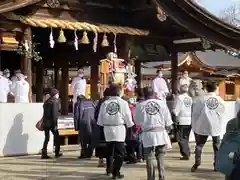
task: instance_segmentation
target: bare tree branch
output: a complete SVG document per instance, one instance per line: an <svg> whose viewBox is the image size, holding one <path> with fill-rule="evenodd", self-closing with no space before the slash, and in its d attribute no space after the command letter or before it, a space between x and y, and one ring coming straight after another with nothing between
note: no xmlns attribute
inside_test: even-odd
<svg viewBox="0 0 240 180"><path fill-rule="evenodd" d="M234 25L238 27L240 26L240 3L236 4L234 4L227 8L221 11L220 12L220 18L224 21L230 24Z"/></svg>

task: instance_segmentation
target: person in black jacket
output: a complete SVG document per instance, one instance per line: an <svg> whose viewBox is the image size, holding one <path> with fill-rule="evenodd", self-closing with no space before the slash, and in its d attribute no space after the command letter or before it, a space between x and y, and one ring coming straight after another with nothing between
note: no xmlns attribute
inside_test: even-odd
<svg viewBox="0 0 240 180"><path fill-rule="evenodd" d="M93 153L93 128L94 128L96 123L95 120L94 115L96 106L95 101L91 100L92 99L80 98L80 96L77 100L77 101L74 106L74 119L75 131L76 129L79 133L79 138L81 146L81 154L78 158L80 159L91 158Z"/></svg>
<svg viewBox="0 0 240 180"><path fill-rule="evenodd" d="M95 156L99 158L98 168L99 167L103 167L105 166L104 162L104 158L107 158L107 153L106 155L107 150L105 138L104 134L103 127L96 125L95 132L94 131L95 144L96 148L95 149ZM100 109L102 103L109 98L109 88L108 88L104 91L103 95L104 97L99 100L97 106L96 105L95 115L94 115L96 123L97 123L99 113Z"/></svg>
<svg viewBox="0 0 240 180"><path fill-rule="evenodd" d="M59 103L58 105L59 91L56 89L51 89L50 91L50 95L49 99L46 100L43 106L43 126L45 137L44 144L43 142L42 154L41 158L43 159L47 159L51 158L47 155L47 148L50 137L50 131L51 131L54 137L55 153L55 157L57 158L63 155L60 152L60 145L58 128L57 128L59 113Z"/></svg>

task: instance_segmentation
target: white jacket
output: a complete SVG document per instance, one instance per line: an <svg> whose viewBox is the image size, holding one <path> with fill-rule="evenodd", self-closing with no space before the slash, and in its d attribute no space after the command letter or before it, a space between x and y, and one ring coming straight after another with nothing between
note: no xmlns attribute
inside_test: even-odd
<svg viewBox="0 0 240 180"><path fill-rule="evenodd" d="M181 125L191 125L191 121L192 103L192 98L186 93L182 94L181 94L177 96L176 97L174 107L172 111L176 116L176 119L180 126Z"/></svg>
<svg viewBox="0 0 240 180"><path fill-rule="evenodd" d="M82 95L84 95L85 96L87 84L86 81L86 79L84 79L78 76L77 76L75 77L74 77L71 84L73 96L74 96L74 100L76 103L77 97L77 96Z"/></svg>
<svg viewBox="0 0 240 180"><path fill-rule="evenodd" d="M15 103L29 103L29 88L30 90L29 84L26 80L22 79L24 80L16 81L15 85L12 90L13 93L15 97Z"/></svg>
<svg viewBox="0 0 240 180"><path fill-rule="evenodd" d="M202 96L200 96L193 102L192 113L192 130L196 133L200 135L213 136L217 136L221 135L222 130L223 126L223 117L225 110L224 102L222 98L221 97L216 95L216 93L207 93Z"/></svg>
<svg viewBox="0 0 240 180"><path fill-rule="evenodd" d="M124 142L126 137L126 129L125 125L128 127L132 127L134 124L132 119L132 115L128 104L126 101L119 97L112 97L102 103L98 118L97 124L104 127L104 132L105 138L107 142L115 141L120 142Z"/></svg>
<svg viewBox="0 0 240 180"><path fill-rule="evenodd" d="M160 100L156 99L150 99L137 103L134 112L134 119L135 123L141 127L142 131L141 136L144 148L145 147L149 147L163 145L170 145L170 139L167 132L165 128L172 125L172 119L169 110L165 101Z"/></svg>
<svg viewBox="0 0 240 180"><path fill-rule="evenodd" d="M165 79L164 79L160 77L156 77L153 81L152 84L152 88L154 92L155 92L159 99L163 99L162 100L166 98L166 96L169 92L169 90L166 82Z"/></svg>
<svg viewBox="0 0 240 180"><path fill-rule="evenodd" d="M7 97L10 90L9 85L8 79L2 76L0 76L0 102L2 103L6 103L7 101Z"/></svg>

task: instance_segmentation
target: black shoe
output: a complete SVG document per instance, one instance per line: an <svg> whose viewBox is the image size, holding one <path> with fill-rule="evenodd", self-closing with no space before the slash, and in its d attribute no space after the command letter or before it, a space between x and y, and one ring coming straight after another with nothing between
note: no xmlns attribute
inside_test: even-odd
<svg viewBox="0 0 240 180"><path fill-rule="evenodd" d="M47 155L43 155L42 154L41 159L51 159L51 157Z"/></svg>
<svg viewBox="0 0 240 180"><path fill-rule="evenodd" d="M55 156L55 158L59 158L59 157L63 156L63 153L56 153Z"/></svg>
<svg viewBox="0 0 240 180"><path fill-rule="evenodd" d="M116 176L115 177L113 174L112 179L124 179L124 175L121 174Z"/></svg>
<svg viewBox="0 0 240 180"><path fill-rule="evenodd" d="M198 171L197 170L200 165L201 164L194 164L191 169L191 173L192 172Z"/></svg>
<svg viewBox="0 0 240 180"><path fill-rule="evenodd" d="M213 163L213 165L214 169L213 169L216 173L217 169L216 171L215 163Z"/></svg>
<svg viewBox="0 0 240 180"><path fill-rule="evenodd" d="M189 160L190 159L189 156L184 156L179 159L181 160Z"/></svg>
<svg viewBox="0 0 240 180"><path fill-rule="evenodd" d="M109 176L113 173L112 172L110 168L106 168L106 175Z"/></svg>
<svg viewBox="0 0 240 180"><path fill-rule="evenodd" d="M135 164L139 161L135 160L130 161L126 162L126 164Z"/></svg>
<svg viewBox="0 0 240 180"><path fill-rule="evenodd" d="M86 159L87 157L83 155L82 155L77 158L79 159Z"/></svg>

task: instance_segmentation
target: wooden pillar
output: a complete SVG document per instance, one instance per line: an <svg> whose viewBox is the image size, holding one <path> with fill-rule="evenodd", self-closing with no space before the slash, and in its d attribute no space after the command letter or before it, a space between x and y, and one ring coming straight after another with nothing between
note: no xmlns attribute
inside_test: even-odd
<svg viewBox="0 0 240 180"><path fill-rule="evenodd" d="M43 102L43 81L44 71L43 64L43 60L39 60L41 61L37 62L36 67L36 102Z"/></svg>
<svg viewBox="0 0 240 180"><path fill-rule="evenodd" d="M68 103L69 98L68 95L69 79L69 75L68 60L64 59L63 58L62 66L63 64L62 68L62 72L61 85L61 105L62 115L68 115L69 105L69 101Z"/></svg>
<svg viewBox="0 0 240 180"><path fill-rule="evenodd" d="M175 48L172 49L171 58L171 81L172 79L171 83L172 93L175 94L177 93L177 86L178 80L177 82L178 66L178 52L175 51Z"/></svg>
<svg viewBox="0 0 240 180"><path fill-rule="evenodd" d="M141 61L135 60L135 73L137 76L136 75L137 87L140 88L141 88L142 75L141 74Z"/></svg>
<svg viewBox="0 0 240 180"><path fill-rule="evenodd" d="M60 77L59 70L60 72L59 64L59 60L58 62L57 58L55 58L54 63L54 80L55 88L59 90L60 90Z"/></svg>
<svg viewBox="0 0 240 180"><path fill-rule="evenodd" d="M99 70L97 58L95 55L92 59L91 63L90 72L91 70L90 79L91 79L90 83L90 87L91 99L94 99L95 100L99 98L98 84L99 78Z"/></svg>
<svg viewBox="0 0 240 180"><path fill-rule="evenodd" d="M21 61L21 70L23 74L27 76L27 80L29 84L30 89L29 92L29 102L32 102L32 59L27 57L28 56L22 56ZM32 41L32 34L31 27L26 27L23 32L23 34L22 41L24 42L25 40Z"/></svg>
<svg viewBox="0 0 240 180"><path fill-rule="evenodd" d="M131 36L125 35L121 35L120 39L117 45L118 45L118 56L126 61L130 60L129 59L129 55L131 47L133 43L133 37Z"/></svg>

